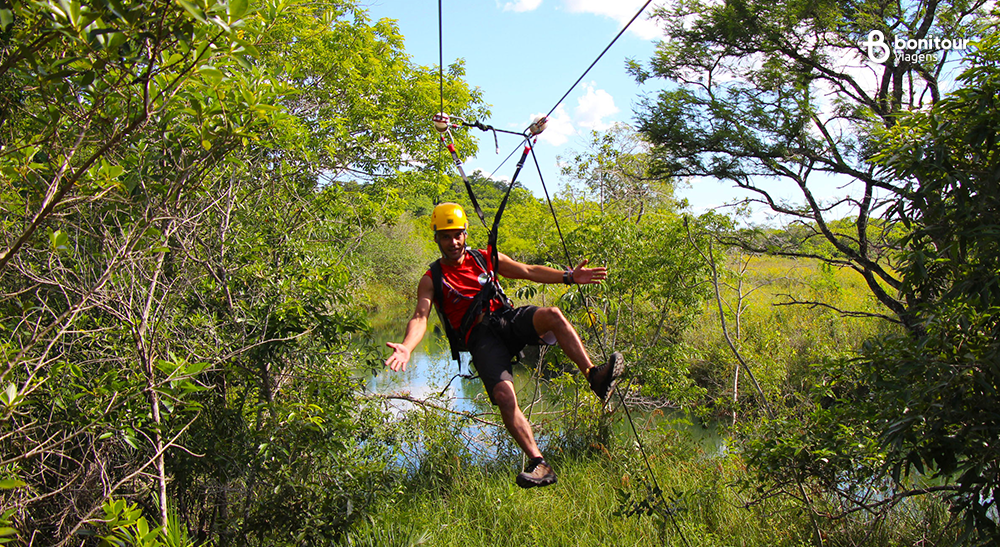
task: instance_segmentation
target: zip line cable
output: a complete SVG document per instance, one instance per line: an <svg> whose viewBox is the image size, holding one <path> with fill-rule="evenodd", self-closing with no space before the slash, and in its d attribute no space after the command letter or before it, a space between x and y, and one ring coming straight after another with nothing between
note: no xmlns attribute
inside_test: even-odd
<svg viewBox="0 0 1000 547"><path fill-rule="evenodd" d="M569 268L573 268L573 261L571 257L556 214L553 203L548 192L537 157L532 149L532 157L536 167L546 199L558 233ZM578 293L585 308L588 315L588 322L598 343L602 356L602 361L607 361L608 357L607 350L604 345L603 339L597 329L595 320L597 316L593 312L582 288L578 285Z"/></svg>
<svg viewBox="0 0 1000 547"><path fill-rule="evenodd" d="M438 0L439 45L439 92L440 108L439 112L444 113L444 94L443 90L444 86L443 73L443 8L442 6L443 0ZM443 140L438 144L438 176L443 179L443 166L441 160L441 152Z"/></svg>
<svg viewBox="0 0 1000 547"><path fill-rule="evenodd" d="M652 2L652 0L648 0L625 26L605 48L565 93L555 104L546 115L546 118L550 116L583 79L589 72L600 60L603 56L625 32L629 27Z"/></svg>
<svg viewBox="0 0 1000 547"><path fill-rule="evenodd" d="M442 6L443 0L438 0L438 12L439 34L439 87L440 107L439 112L445 112L444 105L444 94L443 90L444 86L443 71L443 8Z"/></svg>

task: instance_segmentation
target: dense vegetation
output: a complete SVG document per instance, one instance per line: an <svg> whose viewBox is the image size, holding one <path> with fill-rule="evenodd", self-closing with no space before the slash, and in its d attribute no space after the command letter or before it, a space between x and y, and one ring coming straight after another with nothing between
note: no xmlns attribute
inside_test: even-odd
<svg viewBox="0 0 1000 547"><path fill-rule="evenodd" d="M500 235L503 251L522 261L570 265L583 256L610 269L606 284L582 290L508 283L517 300L559 305L572 318L595 356L618 348L632 364L622 403L599 409L577 376L562 373L558 349L538 360L554 401L535 420L562 482L541 492L517 492L509 479L520 458L485 406L474 415L441 409L448 401L415 401L426 410L397 415L383 398L364 392L362 378L382 367L371 321L406 306L416 279L436 253L425 226L434 202L467 201L461 181L450 175L426 115L439 107L437 68L413 66L391 21L372 21L351 1L261 0L52 0L0 4L0 352L0 543L149 545L478 544L901 545L997 542L998 448L1000 232L997 228L1000 43L986 3L680 2L675 13L662 11L668 37L649 66L632 65L638 79L665 78L676 84L643 105L638 130L619 125L567 160L565 185L550 205L515 184ZM944 65L895 59L874 66L877 86L839 68L837 54L855 56L870 29L920 36L976 37L951 94L943 91ZM786 222L752 227L739 214L690 216L673 192L689 176L714 176L747 188ZM489 116L479 91L467 86L460 62L445 69L446 110L473 120ZM860 193L843 200L854 212L836 219L811 193L811 177L823 171L853 178ZM704 449L663 416L668 407L721 428L725 449ZM471 179L488 215L493 215L507 185L476 173ZM764 180L788 178L803 192L801 205L772 200ZM483 424L489 458L474 450L465 426ZM471 136L455 132L464 155L475 150ZM485 244L485 229L472 230L471 244Z"/></svg>

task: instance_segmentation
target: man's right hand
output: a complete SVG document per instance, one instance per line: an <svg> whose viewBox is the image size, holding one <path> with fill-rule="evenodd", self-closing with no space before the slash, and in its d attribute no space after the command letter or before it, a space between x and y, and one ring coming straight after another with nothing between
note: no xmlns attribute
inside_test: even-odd
<svg viewBox="0 0 1000 547"><path fill-rule="evenodd" d="M385 365L394 371L406 371L406 366L410 358L411 354L410 350L404 345L400 343L387 342L387 346L393 349L392 355L385 361Z"/></svg>

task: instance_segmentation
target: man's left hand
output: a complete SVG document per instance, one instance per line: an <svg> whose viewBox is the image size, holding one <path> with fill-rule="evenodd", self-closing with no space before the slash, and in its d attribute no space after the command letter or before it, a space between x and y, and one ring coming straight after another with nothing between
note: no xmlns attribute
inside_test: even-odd
<svg viewBox="0 0 1000 547"><path fill-rule="evenodd" d="M588 268L585 267L589 260L585 259L572 271L572 279L575 284L598 284L607 277L607 271L606 267Z"/></svg>

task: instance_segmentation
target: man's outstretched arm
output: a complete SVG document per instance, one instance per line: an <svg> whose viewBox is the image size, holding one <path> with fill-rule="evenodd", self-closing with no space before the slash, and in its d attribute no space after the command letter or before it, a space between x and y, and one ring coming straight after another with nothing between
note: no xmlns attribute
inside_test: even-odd
<svg viewBox="0 0 1000 547"><path fill-rule="evenodd" d="M564 283L564 271L541 265L527 265L514 260L500 252L498 270L500 275L512 279L526 279L540 283ZM589 260L585 259L569 274L570 283L581 284L601 283L607 276L607 271L605 267L585 268Z"/></svg>
<svg viewBox="0 0 1000 547"><path fill-rule="evenodd" d="M425 334L433 296L433 283L429 276L421 276L418 286L416 307L412 317L408 322L402 343L387 342L387 346L393 349L393 352L385 362L385 366L389 367L392 371L406 370L406 366L409 361L412 352L420 342Z"/></svg>

